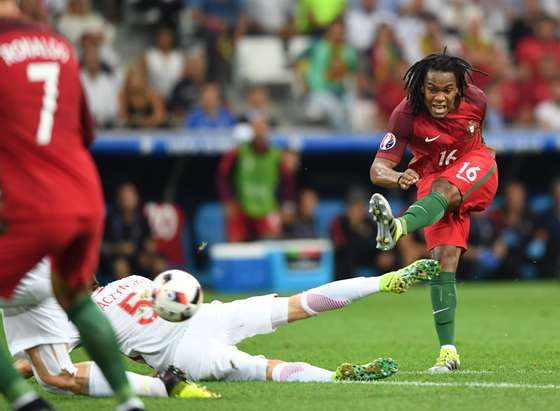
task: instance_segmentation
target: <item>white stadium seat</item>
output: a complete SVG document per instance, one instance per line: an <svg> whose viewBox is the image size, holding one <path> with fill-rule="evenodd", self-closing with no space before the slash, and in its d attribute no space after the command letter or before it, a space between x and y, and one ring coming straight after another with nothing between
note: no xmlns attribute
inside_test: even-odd
<svg viewBox="0 0 560 411"><path fill-rule="evenodd" d="M286 56L281 40L275 37L269 36L260 36L256 37L245 37L241 39L236 49L235 62L235 66L236 80L242 84L268 84L279 85L283 84L290 85L293 79L293 75L288 66L288 62Z"/></svg>

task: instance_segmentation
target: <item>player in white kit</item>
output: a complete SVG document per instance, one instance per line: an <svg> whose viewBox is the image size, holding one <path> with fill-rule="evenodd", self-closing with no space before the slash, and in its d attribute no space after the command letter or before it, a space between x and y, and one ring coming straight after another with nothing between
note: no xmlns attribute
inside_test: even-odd
<svg viewBox="0 0 560 411"><path fill-rule="evenodd" d="M71 347L71 335L77 332L53 296L50 280L50 262L46 257L28 274L19 285L11 301L2 300L0 303L3 313L4 328L10 352L16 359L16 368L26 376L34 375L39 383L48 390L52 392L68 394L83 394L93 396L109 396L113 394L99 367L92 361L73 364L69 355ZM183 374L174 369L163 369L156 379L127 371L127 376L131 385L138 395L148 396L191 398L216 398L218 395L194 384L186 382Z"/></svg>
<svg viewBox="0 0 560 411"><path fill-rule="evenodd" d="M239 350L235 345L241 341L254 335L270 333L283 324L310 317L324 311L341 308L355 300L380 291L401 293L418 280L431 277L439 273L439 264L432 260L420 260L405 268L379 277L366 278L362 277L329 283L290 297L278 297L274 294L249 298L228 303L215 302L202 305L195 316L186 322L172 323L163 320L156 315L146 298L152 286L152 282L144 277L132 276L112 283L95 291L92 298L110 320L115 330L122 352L132 358L142 359L159 372L172 365L185 372L188 378L194 380L254 380L331 382L341 380L368 381L387 377L398 371L398 365L391 359L379 359L363 365L342 364L334 371L324 369L302 362L285 362L248 354ZM78 343L78 335L74 332L72 346Z"/></svg>
<svg viewBox="0 0 560 411"><path fill-rule="evenodd" d="M202 305L195 315L187 321L179 323L166 322L157 316L146 298L152 286L152 282L144 277L133 276L112 283L94 292L93 299L110 320L115 330L122 352L131 357L141 356L147 364L160 371L171 365L179 368L192 380L240 380L307 381L326 382L345 380L368 381L388 377L399 369L392 359L379 359L364 365L341 364L336 371L327 370L302 362L294 363L268 359L262 356L254 356L239 350L235 345L245 339L257 335L270 333L280 326L295 321L308 318L321 312L341 308L358 299L380 291L401 293L418 280L428 278L439 274L439 264L433 260L420 260L407 267L378 277L361 277L329 283L290 297L279 297L275 294L253 297L228 303L214 302Z"/></svg>

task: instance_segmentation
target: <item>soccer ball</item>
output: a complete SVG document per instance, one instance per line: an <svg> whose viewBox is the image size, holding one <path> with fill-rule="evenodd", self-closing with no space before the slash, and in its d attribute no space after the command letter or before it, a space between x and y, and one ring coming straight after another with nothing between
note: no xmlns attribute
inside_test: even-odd
<svg viewBox="0 0 560 411"><path fill-rule="evenodd" d="M176 269L172 269L159 274L153 281L154 285L150 297L151 303L156 313L165 320L172 322L179 322L187 320L195 314L203 302L203 294L201 286L197 280L189 273Z"/></svg>

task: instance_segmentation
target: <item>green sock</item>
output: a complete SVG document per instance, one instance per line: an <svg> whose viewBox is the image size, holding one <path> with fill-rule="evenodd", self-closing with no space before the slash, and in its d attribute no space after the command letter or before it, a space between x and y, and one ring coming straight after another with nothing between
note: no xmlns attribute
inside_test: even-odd
<svg viewBox="0 0 560 411"><path fill-rule="evenodd" d="M403 234L407 234L435 223L441 219L445 214L448 208L448 203L445 197L440 192L432 192L425 197L419 200L408 208L404 214L398 219L401 221L403 229Z"/></svg>
<svg viewBox="0 0 560 411"><path fill-rule="evenodd" d="M436 330L439 338L440 345L454 345L455 337L455 314L457 301L456 294L456 286L455 273L449 272L441 272L439 276L435 277L431 282L431 299L434 316Z"/></svg>
<svg viewBox="0 0 560 411"><path fill-rule="evenodd" d="M4 349L0 347L0 390L6 397L10 403L12 403L26 393L33 393L33 390L21 376L17 372L12 365L11 362Z"/></svg>
<svg viewBox="0 0 560 411"><path fill-rule="evenodd" d="M68 315L70 319L75 325L80 333L82 343L93 361L97 363L114 392L116 398L121 403L135 397L126 377L125 370L114 332L108 320L94 302L88 296L72 306L68 311Z"/></svg>

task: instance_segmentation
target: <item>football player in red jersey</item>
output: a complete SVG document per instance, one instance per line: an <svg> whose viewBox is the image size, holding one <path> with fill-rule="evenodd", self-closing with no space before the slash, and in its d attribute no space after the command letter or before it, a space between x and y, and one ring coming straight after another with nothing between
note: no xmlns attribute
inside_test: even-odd
<svg viewBox="0 0 560 411"><path fill-rule="evenodd" d="M21 278L44 256L50 256L54 267L53 288L55 295L79 330L89 354L102 370L120 403L119 410L143 410L143 405L130 388L113 331L108 321L89 297L89 286L96 269L103 226L104 205L101 186L96 168L87 146L93 139L92 122L80 82L78 61L68 40L44 27L28 20L22 15L15 0L0 0L0 156L0 188L2 205L0 217L0 298L9 299ZM52 410L51 406L37 396L15 371L4 353L0 351L0 391L6 396L14 410Z"/></svg>
<svg viewBox="0 0 560 411"><path fill-rule="evenodd" d="M427 246L433 258L441 262L441 274L431 282L431 297L436 329L441 347L439 356L430 372L443 373L458 369L460 364L455 342L456 281L455 276L461 254L467 249L471 212L485 210L490 204L498 187L498 174L494 151L485 145L481 132L486 110L486 96L479 88L467 81L474 68L461 58L447 55L445 51L441 54L432 54L414 64L405 75L406 98L395 108L390 118L388 131L382 141L370 171L371 182L379 186L407 190L416 184L418 201L409 207L401 217L395 218L387 201L382 195L375 193L370 200L370 212L378 227L377 248L387 250L393 248L401 237L423 228ZM408 145L414 157L403 172L395 171Z"/></svg>

